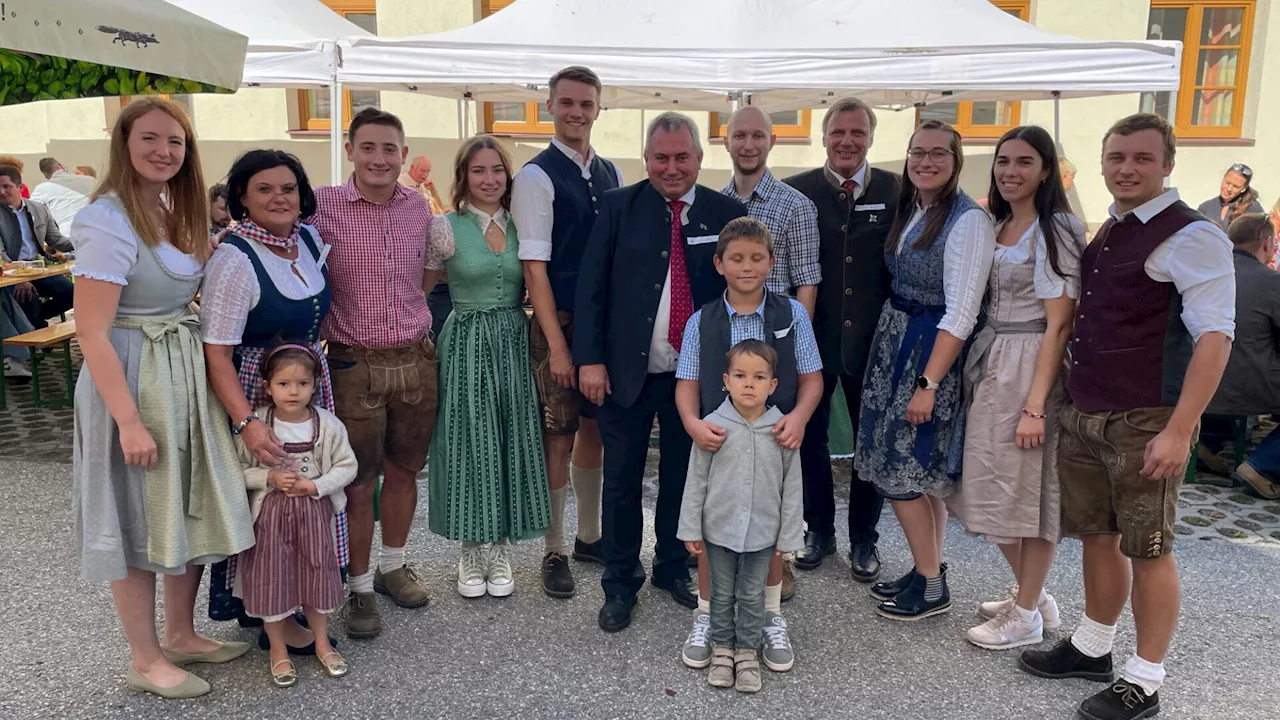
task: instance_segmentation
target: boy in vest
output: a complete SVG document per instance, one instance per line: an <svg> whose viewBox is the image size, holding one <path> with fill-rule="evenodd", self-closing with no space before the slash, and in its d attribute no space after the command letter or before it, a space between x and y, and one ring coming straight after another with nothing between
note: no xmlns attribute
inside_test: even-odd
<svg viewBox="0 0 1280 720"><path fill-rule="evenodd" d="M602 443L591 403L586 402L577 388L577 369L572 363L572 311L580 264L604 192L622 186L622 175L614 164L596 154L590 144L591 129L600 112L601 81L591 69L576 66L563 69L550 79L547 107L554 119L555 135L550 145L517 173L512 183L511 214L519 231L519 253L534 314L530 329L530 350L542 407L547 468L553 520L545 536L542 580L545 594L557 598L572 598L576 588L568 562L569 549L564 536L563 520L568 486L572 481L577 511L577 535L572 553L574 560L603 563L601 548Z"/></svg>
<svg viewBox="0 0 1280 720"><path fill-rule="evenodd" d="M710 453L719 449L725 438L725 428L703 419L717 409L728 395L722 381L730 348L746 339L764 340L778 353L775 375L778 382L769 402L785 414L772 430L779 444L788 449L799 449L806 425L822 397L823 385L821 359L806 309L797 300L766 291L765 281L775 261L770 231L760 221L746 217L730 221L719 234L714 262L718 272L726 278L726 294L694 313L686 324L677 372L676 403L684 426L697 448ZM777 673L791 669L794 659L784 618L780 615L783 568L781 555L770 559L767 577L764 664ZM691 668L702 668L711 663L710 624L710 570L705 553L698 556L699 599L693 628L682 650L682 661Z"/></svg>
<svg viewBox="0 0 1280 720"><path fill-rule="evenodd" d="M1179 486L1198 433L1199 420L1216 389L1229 356L1235 323L1235 281L1231 244L1220 228L1180 201L1177 190L1162 187L1174 166L1176 142L1170 123L1155 114L1135 114L1116 123L1103 138L1103 176L1114 199L1109 218L1081 258L1082 292L1072 337L1067 406L1063 409L1059 453L1064 532L1083 539L1086 612L1073 636L1048 651L1026 651L1019 660L1025 671L1044 678L1077 678L1113 682L1112 641L1132 583L1132 605L1137 631L1137 652L1124 664L1121 679L1082 703L1078 714L1088 720L1135 720L1159 713L1159 691L1165 675L1163 664L1180 611L1180 584L1171 549Z"/></svg>

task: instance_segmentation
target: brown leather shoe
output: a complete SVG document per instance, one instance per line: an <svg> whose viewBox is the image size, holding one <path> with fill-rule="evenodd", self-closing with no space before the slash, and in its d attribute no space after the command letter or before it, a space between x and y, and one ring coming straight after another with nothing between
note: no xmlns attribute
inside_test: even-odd
<svg viewBox="0 0 1280 720"><path fill-rule="evenodd" d="M781 601L784 602L791 600L794 594L795 572L794 560L784 555L783 564L783 575L781 585Z"/></svg>
<svg viewBox="0 0 1280 720"><path fill-rule="evenodd" d="M373 638L380 634L381 628L380 615L377 608L376 595L372 593L350 593L344 611L348 637L355 638Z"/></svg>
<svg viewBox="0 0 1280 720"><path fill-rule="evenodd" d="M1263 499L1274 500L1280 499L1280 484L1275 483L1260 473L1246 462L1237 467L1235 475L1254 489Z"/></svg>
<svg viewBox="0 0 1280 720"><path fill-rule="evenodd" d="M379 568L375 573L374 580L374 588L377 593L389 596L395 604L403 608L418 608L429 604L429 597L425 589L421 584L415 571L406 565L384 575Z"/></svg>

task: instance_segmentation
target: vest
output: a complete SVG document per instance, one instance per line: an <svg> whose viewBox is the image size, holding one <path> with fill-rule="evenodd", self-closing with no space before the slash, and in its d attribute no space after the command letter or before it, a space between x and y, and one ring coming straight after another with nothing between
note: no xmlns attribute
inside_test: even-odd
<svg viewBox="0 0 1280 720"><path fill-rule="evenodd" d="M249 242L231 233L223 242L236 248L247 256L255 272L259 286L259 302L249 313L241 342L241 346L266 348L283 341L310 344L320 341L320 325L328 312L331 302L331 292L327 267L320 268L326 284L322 290L311 297L298 300L287 298L277 288ZM304 227L300 231L299 252L310 252L314 258L319 259L319 249L309 230Z"/></svg>
<svg viewBox="0 0 1280 720"><path fill-rule="evenodd" d="M584 179L579 166L552 144L529 162L542 169L550 178L554 188L552 242L552 255L548 267L548 275L558 310L572 311L580 265L596 217L599 213L599 201L604 192L618 187L617 174L613 164L595 154L589 164L590 179Z"/></svg>
<svg viewBox="0 0 1280 720"><path fill-rule="evenodd" d="M727 355L731 347L729 313L723 296L702 306L699 324L699 384L701 403L701 415L705 417L721 405L728 396L723 384L723 376L727 370ZM793 332L786 332L779 338L777 332L794 327L791 301L785 296L766 292L763 312L764 341L777 352L778 360L775 375L779 384L767 402L786 414L795 409L798 389L798 376Z"/></svg>
<svg viewBox="0 0 1280 720"><path fill-rule="evenodd" d="M1068 377L1068 393L1075 407L1082 412L1126 411L1130 409L1175 406L1193 348L1192 340L1180 317L1183 301L1173 284L1154 281L1145 273L1145 261L1164 241L1191 223L1206 219L1179 200L1144 224L1130 213L1120 221L1109 219L1085 250L1081 259L1082 289L1071 347L1072 363Z"/></svg>

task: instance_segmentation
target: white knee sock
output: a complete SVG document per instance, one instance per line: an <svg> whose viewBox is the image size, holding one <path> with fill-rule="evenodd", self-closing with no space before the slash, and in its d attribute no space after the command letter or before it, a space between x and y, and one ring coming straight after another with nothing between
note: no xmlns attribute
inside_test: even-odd
<svg viewBox="0 0 1280 720"><path fill-rule="evenodd" d="M1071 639L1072 645L1082 653L1091 658L1099 658L1111 652L1117 626L1111 625L1103 625L1091 619L1086 615L1082 617L1081 622Z"/></svg>
<svg viewBox="0 0 1280 720"><path fill-rule="evenodd" d="M709 599L704 599L701 597L699 597L698 602L698 613L710 613L710 604Z"/></svg>
<svg viewBox="0 0 1280 720"><path fill-rule="evenodd" d="M384 544L381 547L378 565L379 568L384 575L390 572L401 569L406 563L406 551L404 547L394 548Z"/></svg>
<svg viewBox="0 0 1280 720"><path fill-rule="evenodd" d="M577 537L586 543L593 543L601 539L601 500L603 476L602 468L589 469L570 465L570 475L575 497L577 516Z"/></svg>
<svg viewBox="0 0 1280 720"><path fill-rule="evenodd" d="M1146 695L1150 696L1154 694L1161 688L1165 675L1164 663L1152 663L1143 659L1135 654L1126 663L1123 670L1123 676L1125 680L1142 688Z"/></svg>
<svg viewBox="0 0 1280 720"><path fill-rule="evenodd" d="M781 602L782 584L780 581L778 584L766 586L765 599L765 608L767 612L772 612L777 614L781 614Z"/></svg>
<svg viewBox="0 0 1280 720"><path fill-rule="evenodd" d="M564 516L567 493L567 486L556 489L550 489L551 523L544 536L544 554L556 553L567 557L569 553L564 531Z"/></svg>
<svg viewBox="0 0 1280 720"><path fill-rule="evenodd" d="M374 572L371 570L362 575L348 575L348 588L351 593L370 594L374 592L373 584Z"/></svg>

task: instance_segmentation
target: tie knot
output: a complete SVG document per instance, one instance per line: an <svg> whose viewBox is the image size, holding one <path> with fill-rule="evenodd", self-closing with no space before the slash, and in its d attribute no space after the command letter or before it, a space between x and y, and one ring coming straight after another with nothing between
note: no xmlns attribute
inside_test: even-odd
<svg viewBox="0 0 1280 720"><path fill-rule="evenodd" d="M673 213L680 213L684 207L686 203L681 200L672 200L667 202Z"/></svg>
<svg viewBox="0 0 1280 720"><path fill-rule="evenodd" d="M841 186L846 192L852 193L855 188L855 184L853 180L844 180Z"/></svg>

